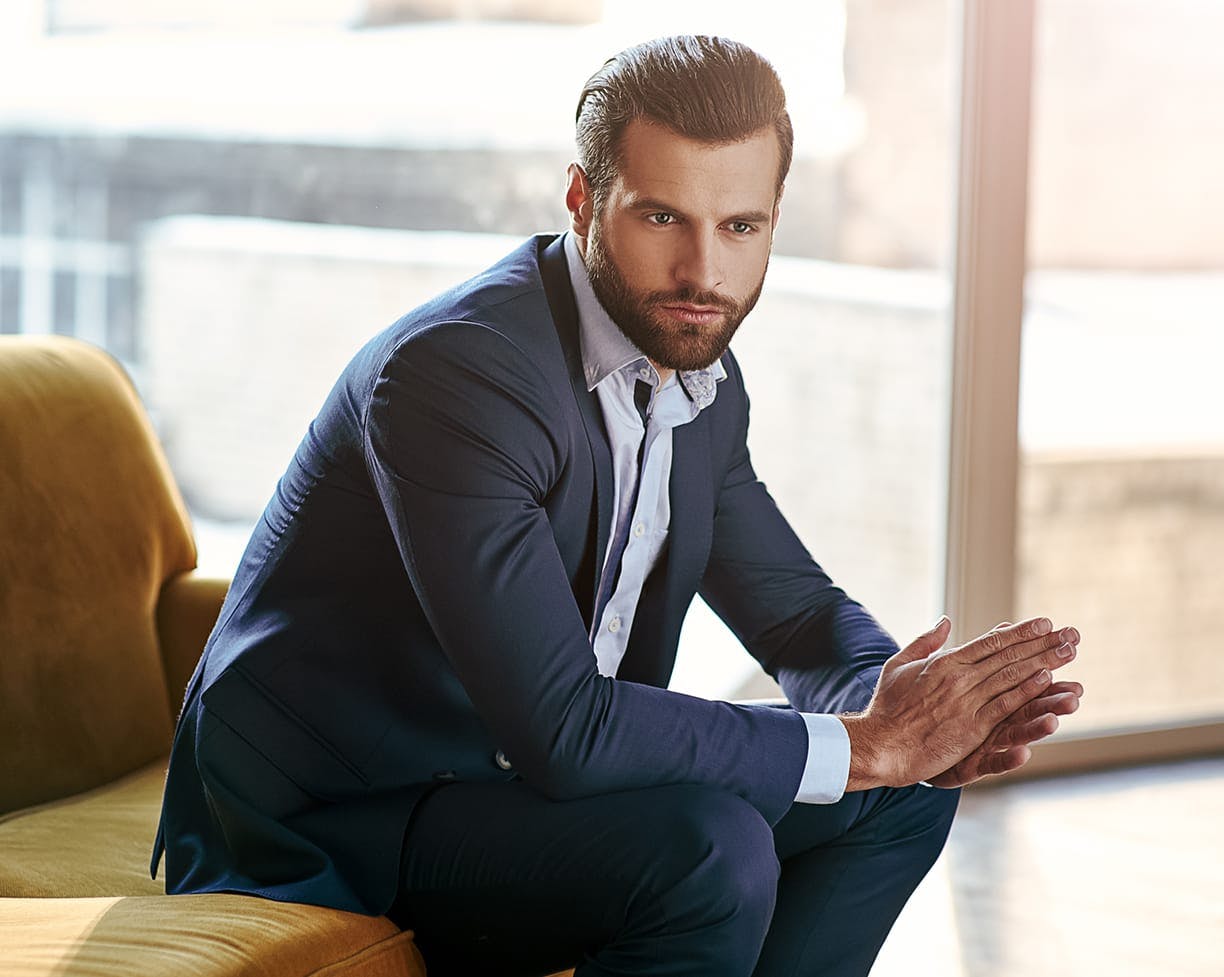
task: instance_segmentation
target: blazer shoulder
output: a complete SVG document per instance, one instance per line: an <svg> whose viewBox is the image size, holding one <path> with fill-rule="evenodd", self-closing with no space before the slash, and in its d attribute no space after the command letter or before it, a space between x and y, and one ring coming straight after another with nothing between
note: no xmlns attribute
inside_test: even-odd
<svg viewBox="0 0 1224 977"><path fill-rule="evenodd" d="M557 237L553 235L535 235L489 268L409 311L372 339L364 351L369 353L362 364L367 369L380 370L391 357L426 333L441 329L444 337L453 334L456 342L465 343L470 330L455 327L461 324L481 326L505 339L543 367L551 360L564 365L564 357L540 270L541 255Z"/></svg>
<svg viewBox="0 0 1224 977"><path fill-rule="evenodd" d="M398 356L428 355L428 349L439 350L452 343L461 351L467 348L474 367L480 368L479 357L490 355L486 343L471 339L483 333L495 348L499 337L529 360L550 384L567 380L570 356L562 346L540 271L541 256L556 239L556 235L536 235L487 269L410 310L368 340L348 364L339 381L351 402L367 403L378 379Z"/></svg>

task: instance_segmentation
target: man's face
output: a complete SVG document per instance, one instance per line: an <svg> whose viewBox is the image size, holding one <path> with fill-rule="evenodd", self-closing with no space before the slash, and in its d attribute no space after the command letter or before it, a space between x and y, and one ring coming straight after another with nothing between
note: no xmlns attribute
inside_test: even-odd
<svg viewBox="0 0 1224 977"><path fill-rule="evenodd" d="M621 165L599 212L592 213L589 189L581 169L572 165L567 200L574 230L585 243L585 260L593 289L606 310L629 339L659 367L686 371L708 367L725 351L737 327L759 298L778 214L778 147L776 133L767 129L742 142L722 145L694 141L657 125L635 120L624 130Z"/></svg>

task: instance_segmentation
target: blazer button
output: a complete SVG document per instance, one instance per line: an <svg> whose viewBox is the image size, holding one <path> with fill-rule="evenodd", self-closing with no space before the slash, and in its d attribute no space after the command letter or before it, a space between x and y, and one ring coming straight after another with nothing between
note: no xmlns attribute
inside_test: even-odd
<svg viewBox="0 0 1224 977"><path fill-rule="evenodd" d="M500 769L507 771L512 770L512 765L502 750L498 750L495 754L493 760Z"/></svg>

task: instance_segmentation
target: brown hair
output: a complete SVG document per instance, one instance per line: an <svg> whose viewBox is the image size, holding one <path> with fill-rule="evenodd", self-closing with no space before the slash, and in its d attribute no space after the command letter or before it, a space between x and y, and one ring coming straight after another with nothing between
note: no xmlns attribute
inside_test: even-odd
<svg viewBox="0 0 1224 977"><path fill-rule="evenodd" d="M575 113L579 160L587 176L597 210L613 180L620 161L621 137L628 123L638 119L654 122L685 137L717 144L738 142L770 127L776 132L779 146L778 187L782 185L790 166L793 148L793 132L781 83L771 64L744 44L718 37L685 35L656 39L631 47L608 60L585 84Z"/></svg>

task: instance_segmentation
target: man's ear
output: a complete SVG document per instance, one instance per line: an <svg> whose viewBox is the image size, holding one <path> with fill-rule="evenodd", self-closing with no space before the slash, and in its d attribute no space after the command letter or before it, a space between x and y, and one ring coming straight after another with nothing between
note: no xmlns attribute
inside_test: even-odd
<svg viewBox="0 0 1224 977"><path fill-rule="evenodd" d="M569 213L571 230L579 237L585 240L588 236L592 217L593 203L588 179L581 165L572 161L567 168L567 185L565 197L566 207Z"/></svg>
<svg viewBox="0 0 1224 977"><path fill-rule="evenodd" d="M775 201L772 216L771 239L776 230L780 216L780 208L781 202L785 188L785 183L779 186Z"/></svg>

